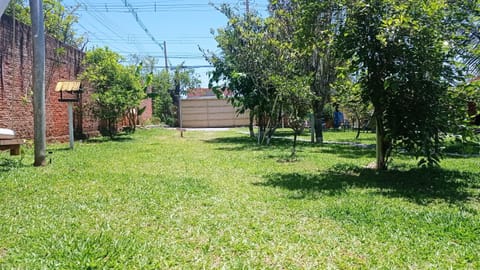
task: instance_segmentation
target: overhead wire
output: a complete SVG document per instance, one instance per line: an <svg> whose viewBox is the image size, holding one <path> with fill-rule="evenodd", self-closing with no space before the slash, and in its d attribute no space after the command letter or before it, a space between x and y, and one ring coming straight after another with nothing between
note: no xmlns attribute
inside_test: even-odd
<svg viewBox="0 0 480 270"><path fill-rule="evenodd" d="M129 48L124 45L128 44L124 41L126 41L123 36L119 34L116 30L111 27L110 25L114 25L116 24L110 22L108 18L105 16L103 16L94 11L90 10L87 7L86 13L88 15L101 25L101 26L116 37L123 41L123 42L119 43L124 50ZM76 0L76 2L82 6L86 7L90 6L91 4L92 3L87 0ZM137 51L142 51L142 49L139 44L132 44L136 47ZM95 28L95 32L102 32L104 36L108 36L106 33L97 28ZM92 30L88 32L92 33Z"/></svg>
<svg viewBox="0 0 480 270"><path fill-rule="evenodd" d="M163 58L165 55L159 55L158 51L150 53L143 49L143 45L148 46L154 44L163 51L163 43L158 42L158 37L154 36L143 22L138 13L145 12L153 12L157 13L164 12L211 12L212 10L212 3L192 3L192 0L181 1L183 0L162 2L152 1L134 1L122 0L116 3L110 2L107 3L93 2L86 0L73 0L80 4L78 11L86 14L97 22L105 31L95 28L93 29L79 23L78 25L92 36L92 41L96 44L108 43L113 47L111 44L116 44L115 51L122 55L127 57L133 54L140 56L149 56ZM109 22L105 13L130 13L143 31L145 35L130 34L126 35L114 28L117 24ZM210 36L182 36L166 40L167 44L180 45L198 45L198 40L203 39L207 40L213 38ZM193 60L205 59L203 55L196 53L180 53L170 52L168 59ZM214 1L213 5L219 6L225 2L237 8L245 4L244 0L230 0L226 1ZM262 8L266 9L266 5L261 5L256 1L250 0L251 6L258 10ZM192 65L191 68L211 68L211 65Z"/></svg>
<svg viewBox="0 0 480 270"><path fill-rule="evenodd" d="M156 13L161 12L173 12L177 11L200 12L211 12L212 6L218 6L225 3L234 5L239 6L243 4L243 1L232 1L236 3L223 2L195 3L190 2L184 3L179 3L179 1L172 3L167 3L154 1L144 2L135 2L135 6L131 5L127 5L124 0L121 0L125 3L123 5L114 3L96 3L92 4L87 7L85 6L80 8L86 9L93 10L97 12L110 12L131 13L133 9L136 13L143 12L152 12ZM267 5L261 5L252 0L252 5L260 9L267 8Z"/></svg>
<svg viewBox="0 0 480 270"><path fill-rule="evenodd" d="M152 39L151 40L163 50L164 48L163 44L162 44L155 39L155 38L150 32L143 22L139 17L137 13L131 4L126 0L122 0L125 5L129 10L130 12L134 17L137 23L147 35L148 36Z"/></svg>

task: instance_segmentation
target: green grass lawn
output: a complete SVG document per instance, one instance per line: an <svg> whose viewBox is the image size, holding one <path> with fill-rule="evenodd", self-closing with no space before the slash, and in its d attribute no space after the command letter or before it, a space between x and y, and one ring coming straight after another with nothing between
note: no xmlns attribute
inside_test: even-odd
<svg viewBox="0 0 480 270"><path fill-rule="evenodd" d="M444 159L442 169L428 170L415 168L416 161L404 156L395 156L392 171L377 173L363 167L374 159L374 149L340 144L311 145L305 142L300 142L297 162L289 162L290 140L274 139L270 147L259 146L238 130L218 132L187 131L182 139L176 130L150 129L112 141L99 139L77 144L74 151L67 150L65 145L50 146L49 165L43 168L34 168L29 164L34 160L30 149L22 161L2 153L0 157L0 269L90 269L101 268L140 269L194 268L259 269L371 269L480 269L480 157ZM354 132L326 132L326 141L353 140ZM374 142L372 134L362 134L360 143L370 144Z"/></svg>

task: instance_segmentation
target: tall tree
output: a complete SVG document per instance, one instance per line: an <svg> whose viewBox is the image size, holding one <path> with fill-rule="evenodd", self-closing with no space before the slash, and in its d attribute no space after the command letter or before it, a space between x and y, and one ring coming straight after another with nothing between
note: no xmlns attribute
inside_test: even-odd
<svg viewBox="0 0 480 270"><path fill-rule="evenodd" d="M67 8L63 5L61 0L43 0L43 7L44 21L46 34L47 34L65 43L79 48L84 46L84 37L79 35L74 31L73 27L78 21L78 17L74 13L77 7L73 7ZM25 24L31 25L30 12L30 8L27 0L12 0L6 13L15 16L16 19Z"/></svg>
<svg viewBox="0 0 480 270"><path fill-rule="evenodd" d="M92 97L94 104L92 109L94 114L106 123L106 128L103 133L111 137L116 136L120 118L128 115L137 110L140 103L146 96L145 89L142 84L140 71L142 66L124 66L120 64L121 56L107 48L98 48L91 51L87 52L85 60L86 68L82 74L82 78L88 81L94 89L94 93ZM135 123L130 123L132 130L134 131L135 127Z"/></svg>
<svg viewBox="0 0 480 270"><path fill-rule="evenodd" d="M351 68L348 67L348 60L347 64L344 68L340 68L335 82L332 86L335 92L333 99L334 102L342 105L344 111L346 111L352 121L350 125L358 127L357 128L356 140L360 137L360 133L362 129L367 128L372 116L372 110L370 102L366 102L362 97L362 90L356 76L349 72Z"/></svg>
<svg viewBox="0 0 480 270"><path fill-rule="evenodd" d="M292 43L297 52L297 59L298 65L296 69L296 74L302 74L310 77L310 88L313 95L312 105L314 114L315 128L315 139L317 143L323 143L322 120L325 104L329 102L332 91L331 85L336 79L336 68L342 63L336 54L335 41L339 33L339 28L343 20L344 14L337 1L299 0L272 0L270 4L270 9L274 18L285 23L284 32L292 36Z"/></svg>
<svg viewBox="0 0 480 270"><path fill-rule="evenodd" d="M297 136L303 132L307 116L312 110L312 101L315 97L311 90L312 81L314 80L309 72L303 70L305 61L303 52L297 47L296 34L298 27L295 23L293 13L289 10L277 10L272 17L265 19L268 30L271 33L268 41L272 52L276 57L276 63L269 72L271 74L266 78L275 86L281 109L282 121L287 120L287 124L294 132L293 144L291 157L296 158L296 152Z"/></svg>
<svg viewBox="0 0 480 270"><path fill-rule="evenodd" d="M454 21L448 19L451 10L456 7L456 2L448 3L442 0L425 1L417 0L353 0L348 2L345 25L342 30L343 36L342 44L346 57L353 59L353 64L359 75L363 98L373 103L377 140L377 169L386 169L388 160L394 146L398 146L420 158L420 164L431 165L438 164L440 157L441 133L447 130L448 102L447 98L448 88L455 80L460 79L454 65L455 58L451 51L450 41L455 38ZM456 18L458 22L463 20Z"/></svg>
<svg viewBox="0 0 480 270"><path fill-rule="evenodd" d="M177 113L176 114L177 126L180 126L181 122L181 104L180 104L182 96L186 94L189 90L196 87L200 84L200 80L196 75L193 69L185 68L183 63L177 66L176 66L174 71L171 75L171 80L174 88L170 91L174 105L176 106Z"/></svg>
<svg viewBox="0 0 480 270"><path fill-rule="evenodd" d="M223 5L220 9L229 19L227 26L217 31L216 40L221 51L219 55L207 52L205 58L216 67L211 80L212 86L217 89L228 88L232 95L229 100L235 105L248 109L255 117L259 128L258 137L258 142L268 144L281 120L281 103L274 85L269 77L279 66L277 57L274 48L275 44L272 40L274 34L271 30L271 25L253 13L249 13L244 16L235 14L227 5Z"/></svg>
<svg viewBox="0 0 480 270"><path fill-rule="evenodd" d="M161 122L162 122L170 126L174 126L176 121L175 118L176 108L173 103L173 99L170 93L171 89L173 89L173 83L170 76L169 71L165 69L159 72L154 73L151 87L152 87L153 104L153 112L154 116L159 118Z"/></svg>

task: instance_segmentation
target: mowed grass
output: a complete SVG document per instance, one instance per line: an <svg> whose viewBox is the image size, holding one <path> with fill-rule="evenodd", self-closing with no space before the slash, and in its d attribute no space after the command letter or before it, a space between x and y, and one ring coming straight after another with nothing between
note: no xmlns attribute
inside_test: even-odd
<svg viewBox="0 0 480 270"><path fill-rule="evenodd" d="M378 173L363 167L374 160L374 149L340 144L311 145L301 142L296 162L290 161L290 140L274 139L270 147L259 146L239 130L219 132L187 131L182 139L175 130L150 129L112 141L100 139L76 144L74 151L65 149L66 145L52 145L51 164L43 168L33 168L29 163L33 160L30 149L22 162L3 153L0 162L0 269L100 269L107 268L130 269L200 269L204 268L249 269L407 269L480 269L480 158L451 158L443 161L443 169L423 170L415 168L415 161L405 156L395 156L392 171ZM325 133L327 141L356 135L352 133Z"/></svg>

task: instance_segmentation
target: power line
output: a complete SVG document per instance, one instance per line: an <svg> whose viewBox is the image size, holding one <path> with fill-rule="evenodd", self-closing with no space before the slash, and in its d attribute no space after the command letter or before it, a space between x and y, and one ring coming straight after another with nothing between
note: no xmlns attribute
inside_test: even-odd
<svg viewBox="0 0 480 270"><path fill-rule="evenodd" d="M141 2L136 2L134 7L131 5L126 5L124 0L124 5L108 3L95 3L88 6L88 9L93 10L100 12L125 12L123 13L131 12L132 8L136 13L141 12L161 12L184 11L190 12L193 11L200 12L212 10L212 5L220 5L226 2L224 1L204 3L181 3L177 2L173 3L167 3L163 2L157 3L157 1ZM262 5L256 4L255 7L267 8L267 5ZM245 4L248 12L249 8L249 1L245 0ZM238 5L239 0L233 5ZM87 7L80 7L86 10L87 10Z"/></svg>
<svg viewBox="0 0 480 270"><path fill-rule="evenodd" d="M211 65L182 65L181 67L184 69L192 69L209 68L213 68L213 66ZM155 65L154 68L159 68L157 69L166 68L163 66ZM176 66L170 66L169 68L170 70L174 70L178 67Z"/></svg>
<svg viewBox="0 0 480 270"><path fill-rule="evenodd" d="M122 41L120 44L124 45L127 43L124 37L111 27L111 26L116 25L115 24L108 21L106 16L103 16L94 11L88 9L87 7L91 5L90 1L84 0L86 1L80 0L76 0L77 3L81 6L85 7L87 11L86 10L86 14L87 14L102 26L109 32L113 34L114 36ZM94 31L90 31L83 26L80 26L83 28L88 32L92 34L92 36L94 32L101 32L102 36L107 36L106 34L97 28L96 27ZM142 44L134 44L138 51L142 51L140 47L138 46ZM97 37L99 36L93 35Z"/></svg>
<svg viewBox="0 0 480 270"><path fill-rule="evenodd" d="M130 3L129 4L127 0L123 0L123 1L125 5L130 11L130 12L134 17L136 21L139 25L144 31L152 40L153 42L159 46L162 50L164 49L162 44L156 40L152 34L150 33L148 29L140 19L137 13Z"/></svg>
<svg viewBox="0 0 480 270"><path fill-rule="evenodd" d="M115 51L127 59L132 55L141 56L149 56L161 59L166 55L161 55L164 47L162 42L158 41L160 35L150 30L155 30L149 25L147 26L143 23L149 23L148 18L143 16L151 16L139 12L161 12L165 11L172 12L182 12L201 11L205 10L211 12L215 10L208 4L184 4L188 1L163 1L160 3L152 1L146 2L145 1L123 0L116 3L100 4L102 3L86 0L73 0L82 4L78 12L86 14L91 20L87 23L79 26L92 34L92 44L99 46L106 43L110 46L117 47ZM175 63L185 61L187 68L200 69L210 69L214 66L207 65L205 60L203 55L192 49L188 51L182 51L182 49L174 49L173 53L169 51L169 58ZM175 46L169 45L170 50L173 48L182 48L194 44L203 43L204 40L211 39L213 36L202 35L201 31L195 34L186 36L178 33L166 42ZM110 17L121 12L127 12L131 14L143 31L129 34L123 33L126 29L118 27L119 23L105 21ZM243 6L245 0L234 0L235 3L229 2L234 5L239 9ZM258 1L249 0L251 9L256 8ZM141 46L148 50L142 50L137 47ZM155 47L162 49L162 52L155 49ZM130 25L136 25L130 21ZM138 50L134 50L136 46ZM191 65L187 65L189 61Z"/></svg>
<svg viewBox="0 0 480 270"><path fill-rule="evenodd" d="M212 9L212 5L216 6L223 4L223 2L197 3L169 3L145 2L136 2L134 7L130 4L130 6L126 5L124 0L124 5L108 3L98 3L92 4L87 7L86 6L80 7L86 10L93 10L99 12L104 12L131 13L133 8L135 13L144 12L152 12L156 13L161 12L172 12L176 11L197 12L210 12ZM266 9L269 6L267 5L254 4L256 8ZM243 3L245 4L247 12L249 12L250 6L250 2L247 0ZM238 0L235 5L239 5Z"/></svg>
<svg viewBox="0 0 480 270"><path fill-rule="evenodd" d="M130 36L126 36L128 37L126 39L122 38L122 39L117 38L103 37L98 37L98 36L92 41L101 42L123 42L131 44L143 44L148 45L154 43L150 40L152 39L143 38L137 39ZM169 44L184 45L197 45L199 42L196 40L190 40L184 39L186 40L166 40Z"/></svg>

